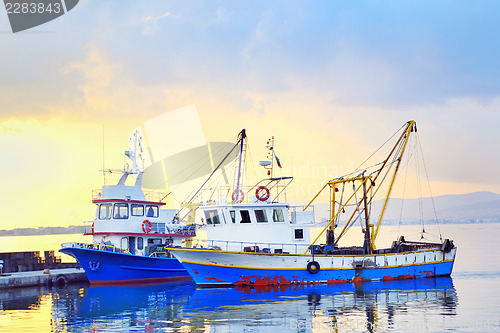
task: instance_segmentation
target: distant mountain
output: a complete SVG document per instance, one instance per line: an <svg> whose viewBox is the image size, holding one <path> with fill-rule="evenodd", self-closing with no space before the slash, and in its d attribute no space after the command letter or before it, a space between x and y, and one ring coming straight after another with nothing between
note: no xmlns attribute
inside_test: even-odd
<svg viewBox="0 0 500 333"><path fill-rule="evenodd" d="M454 195L446 195L433 198L411 199L392 199L389 203L389 207L384 217L386 220L399 220L401 215L403 220L431 220L436 218L446 220L481 220L500 219L500 194L488 192L474 192L474 193ZM372 209L374 213L380 212L383 204L381 200L374 202Z"/></svg>
<svg viewBox="0 0 500 333"><path fill-rule="evenodd" d="M36 235L41 235L64 234L76 234L83 233L84 229L83 225L80 226L72 225L67 227L38 227L37 229L33 228L18 228L10 230L0 230L0 236L15 236Z"/></svg>
<svg viewBox="0 0 500 333"><path fill-rule="evenodd" d="M438 196L433 198L411 199L404 199L396 198L390 199L384 218L387 221L400 221L398 220L409 221L433 220L437 217L439 220L462 221L489 222L500 221L500 194L489 192L474 192L474 193ZM329 217L329 204L325 203L315 204L315 210L317 221ZM383 204L383 200L378 200L372 204L372 216L377 216L381 211Z"/></svg>

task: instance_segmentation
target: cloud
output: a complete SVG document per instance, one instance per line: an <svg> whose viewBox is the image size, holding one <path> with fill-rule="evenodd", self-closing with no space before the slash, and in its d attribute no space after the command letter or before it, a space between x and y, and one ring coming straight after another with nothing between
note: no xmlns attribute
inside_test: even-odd
<svg viewBox="0 0 500 333"><path fill-rule="evenodd" d="M158 23L159 21L168 17L176 17L169 12L165 12L165 13L159 16L150 16L152 15L144 16L141 19L144 25L143 32L146 36L152 34L158 30Z"/></svg>
<svg viewBox="0 0 500 333"><path fill-rule="evenodd" d="M85 48L85 54L86 56L84 61L73 61L63 69L65 74L69 74L73 72L77 72L84 75L84 81L77 86L83 93L86 106L93 110L110 112L116 110L109 95L111 86L114 82L115 76L120 69L120 65L109 60L103 51L98 49L96 46L91 44Z"/></svg>
<svg viewBox="0 0 500 333"><path fill-rule="evenodd" d="M234 13L234 11L231 11L227 9L224 7L219 7L218 9L217 7L215 14L215 18L211 21L220 23L221 22L229 22L231 19Z"/></svg>
<svg viewBox="0 0 500 333"><path fill-rule="evenodd" d="M23 130L19 127L15 125L13 126L7 122L0 124L0 133L4 135L7 135L13 133L21 133Z"/></svg>

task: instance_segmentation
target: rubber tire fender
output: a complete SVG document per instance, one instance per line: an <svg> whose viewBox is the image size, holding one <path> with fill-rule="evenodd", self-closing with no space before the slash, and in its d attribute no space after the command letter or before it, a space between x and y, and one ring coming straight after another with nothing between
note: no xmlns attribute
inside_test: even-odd
<svg viewBox="0 0 500 333"><path fill-rule="evenodd" d="M312 261L307 264L307 269L309 273L314 274L318 273L320 270L320 265L319 263L315 261Z"/></svg>
<svg viewBox="0 0 500 333"><path fill-rule="evenodd" d="M63 274L59 274L55 276L52 281L53 285L57 287L58 288L64 288L68 286L69 282L67 277Z"/></svg>

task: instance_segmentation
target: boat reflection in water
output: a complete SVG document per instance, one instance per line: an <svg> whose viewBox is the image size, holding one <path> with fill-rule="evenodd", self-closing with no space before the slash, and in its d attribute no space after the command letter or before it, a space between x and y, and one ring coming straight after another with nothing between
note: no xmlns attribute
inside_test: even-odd
<svg viewBox="0 0 500 333"><path fill-rule="evenodd" d="M195 290L195 285L191 282L177 283L149 284L142 285L90 287L86 285L76 289L70 286L66 289L59 289L57 293L53 293L53 317L56 331L71 330L81 332L90 332L106 330L137 329L141 331L163 327L181 327L183 317L182 310Z"/></svg>
<svg viewBox="0 0 500 333"><path fill-rule="evenodd" d="M138 286L72 287L54 290L52 300L53 330L58 331L77 331L81 332L122 330L157 331L178 331L187 332L202 331L213 332L221 330L240 332L252 328L258 331L270 329L278 331L302 330L309 331L330 331L334 329L354 331L385 331L392 329L410 331L441 331L451 325L456 312L457 296L450 277L385 282L349 283L334 285L298 285L197 289L193 283L167 284Z"/></svg>
<svg viewBox="0 0 500 333"><path fill-rule="evenodd" d="M410 331L439 331L447 324L443 318L450 317L450 325L457 306L457 297L451 278L447 277L436 278L365 283L352 283L332 285L316 285L302 286L298 285L197 289L184 309L184 315L192 317L193 324L198 320L211 325L273 327L294 330L330 331L334 329L354 331L385 331L389 328Z"/></svg>

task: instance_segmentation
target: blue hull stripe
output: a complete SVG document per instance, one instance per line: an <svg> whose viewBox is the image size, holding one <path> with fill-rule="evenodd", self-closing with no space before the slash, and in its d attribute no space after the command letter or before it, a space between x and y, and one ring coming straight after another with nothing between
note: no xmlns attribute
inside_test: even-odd
<svg viewBox="0 0 500 333"><path fill-rule="evenodd" d="M174 258L163 258L140 256L123 253L103 251L94 249L72 248L67 247L59 251L74 257L84 269L88 279L91 284L113 284L132 283L151 282L172 281L191 280L188 273L178 260Z"/></svg>
<svg viewBox="0 0 500 333"><path fill-rule="evenodd" d="M154 271L173 272L186 272L186 269L182 268L183 269L169 268L160 268L142 267L123 266L121 266L118 268L125 269L135 270L150 271Z"/></svg>
<svg viewBox="0 0 500 333"><path fill-rule="evenodd" d="M453 266L453 261L444 261L417 265L398 266L379 268L366 268L361 270L351 269L321 269L315 274L310 273L306 270L302 269L281 269L274 270L203 265L186 262L183 263L184 267L188 270L196 283L202 285L213 285L217 284L226 285L266 285L300 283L323 283L356 282L378 280L395 280L410 279L437 276L450 276Z"/></svg>

